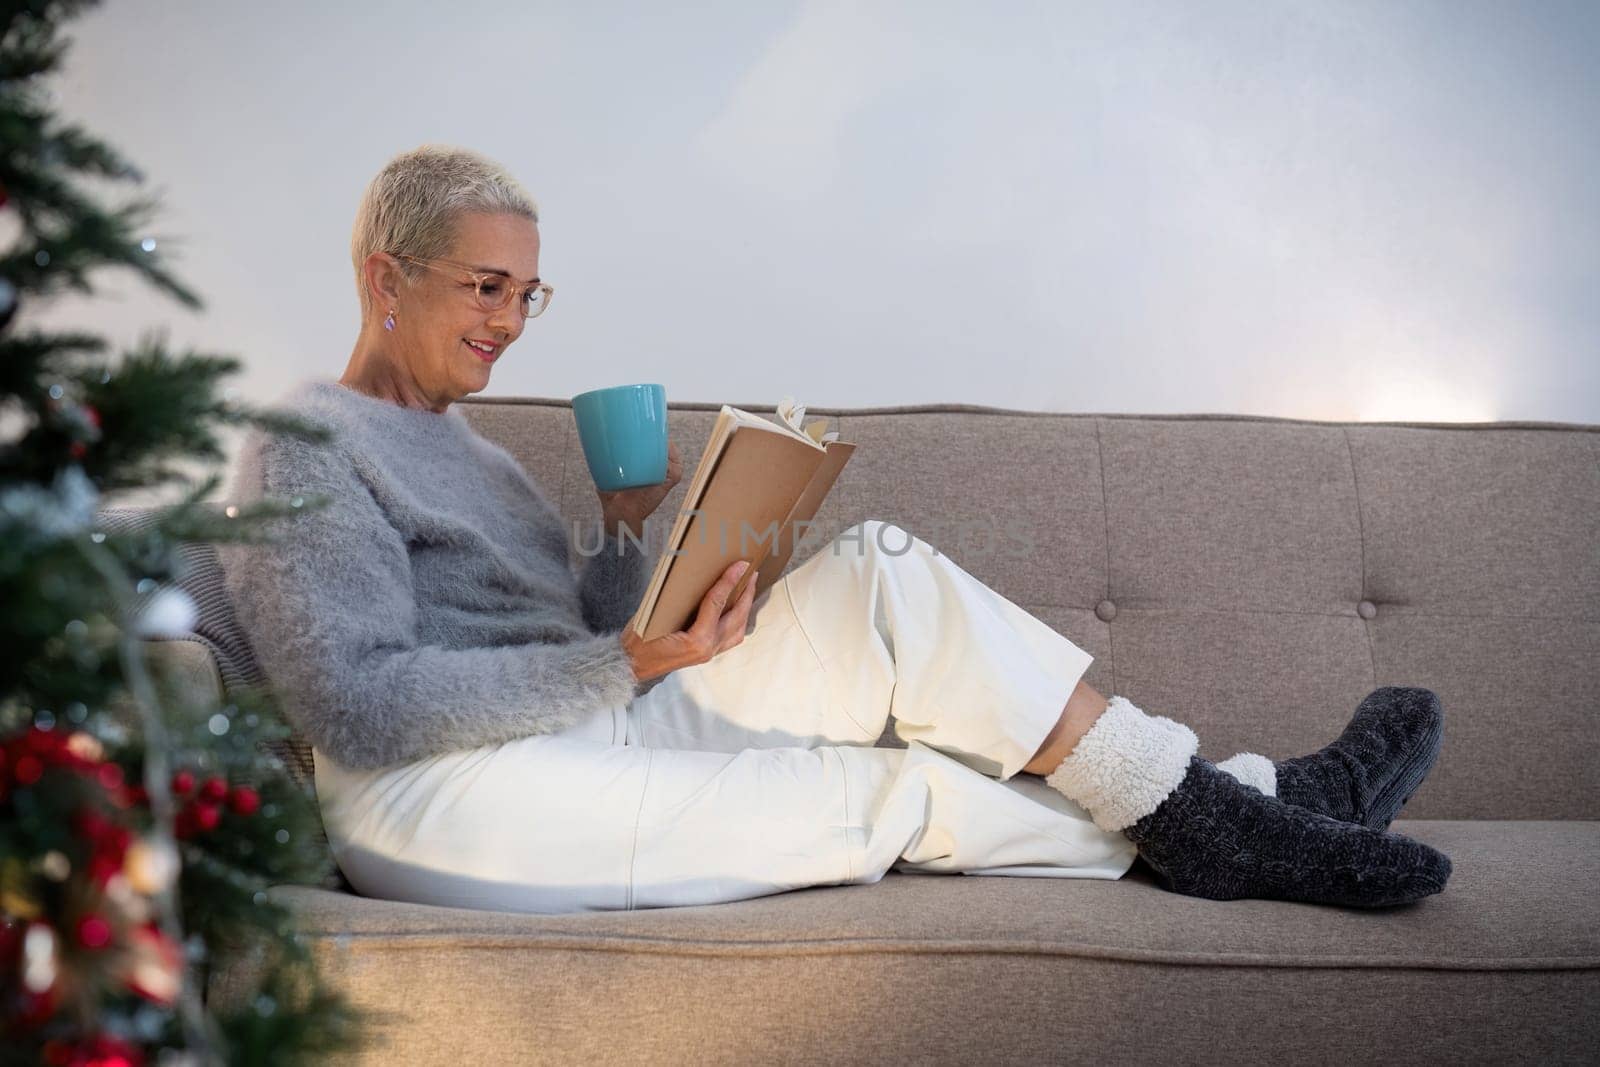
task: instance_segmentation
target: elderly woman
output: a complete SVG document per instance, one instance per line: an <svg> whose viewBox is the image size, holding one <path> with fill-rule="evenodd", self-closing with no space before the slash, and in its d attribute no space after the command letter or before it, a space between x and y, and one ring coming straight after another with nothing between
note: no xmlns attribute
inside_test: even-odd
<svg viewBox="0 0 1600 1067"><path fill-rule="evenodd" d="M222 546L227 583L263 667L315 755L315 785L334 855L355 889L367 895L468 907L554 912L719 903L813 885L876 882L889 870L1118 879L1140 855L1170 890L1213 898L1263 897L1364 906L1401 904L1441 890L1451 869L1445 855L1385 829L1433 763L1443 729L1438 701L1427 689L1377 689L1327 749L1282 763L1246 753L1217 766L1199 758L1192 730L1082 683L1092 657L906 531L872 520L851 528L762 594L728 601L743 564L735 564L710 588L687 630L645 642L624 629L651 572L636 536L682 474L676 447L662 485L600 495L604 548L573 573L565 524L542 490L507 452L474 433L453 402L487 388L495 365L549 303L534 201L503 169L471 152L427 146L392 159L372 181L360 206L351 243L363 323L342 377L298 386L286 406L335 430L332 446L256 433L245 442L234 477L237 498L323 494L333 502L296 520L274 544ZM890 719L905 748L876 745Z"/></svg>

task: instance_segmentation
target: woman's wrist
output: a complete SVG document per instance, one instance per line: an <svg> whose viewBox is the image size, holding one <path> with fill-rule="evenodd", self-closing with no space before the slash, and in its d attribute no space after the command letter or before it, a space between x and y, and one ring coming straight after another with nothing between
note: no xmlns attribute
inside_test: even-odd
<svg viewBox="0 0 1600 1067"><path fill-rule="evenodd" d="M642 540L643 534L643 523L618 516L603 516L602 523L607 537L622 540L624 528L628 531L635 540Z"/></svg>

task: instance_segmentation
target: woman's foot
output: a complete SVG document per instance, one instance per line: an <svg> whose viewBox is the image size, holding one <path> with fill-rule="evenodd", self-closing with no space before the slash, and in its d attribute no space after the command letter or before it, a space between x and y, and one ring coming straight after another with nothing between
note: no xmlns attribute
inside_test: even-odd
<svg viewBox="0 0 1600 1067"><path fill-rule="evenodd" d="M1193 731L1171 719L1147 715L1124 698L1113 695L1104 713L1045 781L1085 809L1103 829L1125 833L1168 888L1184 894L1219 899L1255 897L1368 907L1400 905L1440 891L1450 875L1450 860L1440 852L1399 835L1334 819L1284 802L1245 785L1195 754L1198 746Z"/></svg>
<svg viewBox="0 0 1600 1067"><path fill-rule="evenodd" d="M1123 831L1168 889L1184 894L1212 899L1265 898L1360 907L1385 907L1409 903L1442 890L1452 870L1447 855L1401 835L1343 822L1291 805L1247 787L1203 759L1194 756L1182 783L1156 810Z"/></svg>
<svg viewBox="0 0 1600 1067"><path fill-rule="evenodd" d="M1413 687L1383 687L1372 692L1361 702L1347 727L1335 741L1313 754L1274 763L1259 755L1242 753L1216 765L1222 771L1286 803L1342 821L1385 830L1421 784L1437 758L1443 741L1443 711L1438 696L1429 689Z"/></svg>

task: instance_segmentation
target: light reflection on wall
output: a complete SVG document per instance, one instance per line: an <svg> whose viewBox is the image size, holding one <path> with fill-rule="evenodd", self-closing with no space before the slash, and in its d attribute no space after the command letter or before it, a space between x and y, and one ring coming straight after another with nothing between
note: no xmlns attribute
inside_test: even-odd
<svg viewBox="0 0 1600 1067"><path fill-rule="evenodd" d="M1434 376L1396 374L1374 382L1370 393L1357 403L1352 421L1460 422L1495 421L1500 418L1493 399L1481 382L1457 382Z"/></svg>

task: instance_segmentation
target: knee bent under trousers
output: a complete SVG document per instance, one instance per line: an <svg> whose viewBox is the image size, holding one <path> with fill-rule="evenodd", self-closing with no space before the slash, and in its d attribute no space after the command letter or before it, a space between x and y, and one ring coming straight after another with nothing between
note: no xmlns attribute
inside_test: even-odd
<svg viewBox="0 0 1600 1067"><path fill-rule="evenodd" d="M745 641L705 663L673 672L645 693L566 730L371 771L352 771L315 752L315 785L333 853L351 884L364 895L459 907L549 913L713 904L819 885L872 883L889 871L1115 879L1127 872L1137 852L1124 836L1099 830L1082 809L1021 768L1041 745L1093 658L901 527L870 520L846 531L757 598ZM894 732L908 747L874 747L892 717Z"/></svg>

